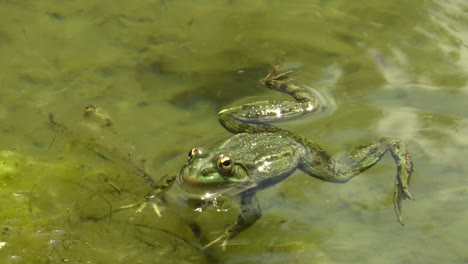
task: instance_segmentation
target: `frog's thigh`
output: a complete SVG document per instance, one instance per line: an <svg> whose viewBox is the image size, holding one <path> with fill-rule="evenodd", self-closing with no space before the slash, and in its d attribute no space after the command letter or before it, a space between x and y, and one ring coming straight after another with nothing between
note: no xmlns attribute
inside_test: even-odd
<svg viewBox="0 0 468 264"><path fill-rule="evenodd" d="M312 155L303 159L303 161L300 166L300 169L312 176L319 178L326 181L335 182L345 182L376 164L380 159L388 150L392 150L392 156L398 163L404 158L400 157L395 157L393 149L396 143L400 143L396 140L390 139L382 139L366 145L356 147L351 151L339 154L332 157L322 149L317 152L317 146L314 144L311 150Z"/></svg>

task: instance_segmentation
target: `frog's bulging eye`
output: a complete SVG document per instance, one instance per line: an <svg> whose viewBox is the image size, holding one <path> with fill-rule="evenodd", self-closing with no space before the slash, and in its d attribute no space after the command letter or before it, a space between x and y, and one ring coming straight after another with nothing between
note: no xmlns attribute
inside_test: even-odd
<svg viewBox="0 0 468 264"><path fill-rule="evenodd" d="M231 172L233 168L233 163L230 157L229 156L221 155L218 157L217 164L218 168L221 172L226 173L231 173Z"/></svg>
<svg viewBox="0 0 468 264"><path fill-rule="evenodd" d="M187 159L190 161L198 152L198 149L197 148L193 148L190 150L189 151L187 155Z"/></svg>

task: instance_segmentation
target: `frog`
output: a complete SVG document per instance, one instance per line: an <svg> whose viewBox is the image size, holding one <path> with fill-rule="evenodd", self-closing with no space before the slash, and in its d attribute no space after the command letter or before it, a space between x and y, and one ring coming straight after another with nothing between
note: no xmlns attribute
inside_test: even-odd
<svg viewBox="0 0 468 264"><path fill-rule="evenodd" d="M372 167L389 151L397 167L394 185L393 206L398 222L404 225L401 213L402 200L414 199L409 190L410 180L414 170L413 161L404 143L395 138L382 138L340 154L332 155L316 143L291 131L274 125L278 121L284 121L315 113L321 109L321 103L309 87L294 82L292 76L298 69L283 70L278 62L260 82L264 87L289 95L293 100L265 100L253 102L221 110L218 114L218 121L232 136L210 148L196 147L189 150L187 160L176 175L162 178L136 212L140 212L147 205L151 205L157 216L162 217L157 203L165 202L164 195L172 186L176 185L187 193L204 200L223 194L231 194L240 197L240 211L235 219L228 225L218 237L207 243L201 248L206 249L218 244L223 252L231 240L256 222L263 215L256 195L257 191L268 188L283 181L296 172L299 171L326 182L344 183Z"/></svg>

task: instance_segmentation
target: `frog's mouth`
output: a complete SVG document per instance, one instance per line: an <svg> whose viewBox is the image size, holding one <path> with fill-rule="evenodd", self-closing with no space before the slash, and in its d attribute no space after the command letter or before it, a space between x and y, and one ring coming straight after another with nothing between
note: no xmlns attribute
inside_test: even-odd
<svg viewBox="0 0 468 264"><path fill-rule="evenodd" d="M213 176L206 176L203 181L200 181L200 177L191 173L189 170L188 172L185 165L179 172L176 179L176 183L181 191L186 197L193 198L203 199L203 197L210 197L222 195L226 194L229 195L235 195L240 193L248 189L255 187L255 183L250 181L246 182L240 181L242 182L219 181L219 179Z"/></svg>

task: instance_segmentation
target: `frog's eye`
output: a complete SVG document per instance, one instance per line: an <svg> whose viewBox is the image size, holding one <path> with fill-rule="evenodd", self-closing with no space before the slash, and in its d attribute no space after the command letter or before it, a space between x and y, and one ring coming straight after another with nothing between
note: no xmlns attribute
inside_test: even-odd
<svg viewBox="0 0 468 264"><path fill-rule="evenodd" d="M233 163L230 157L229 156L221 155L218 157L217 164L218 168L221 172L226 173L231 173L231 172L233 168Z"/></svg>
<svg viewBox="0 0 468 264"><path fill-rule="evenodd" d="M187 155L187 159L190 161L198 152L198 149L197 148L193 148L190 150L189 151Z"/></svg>

